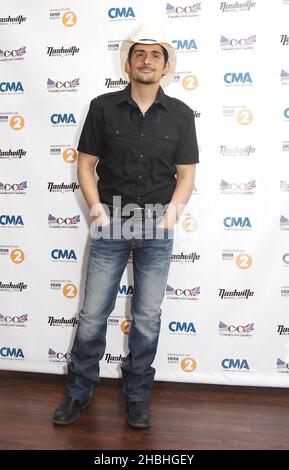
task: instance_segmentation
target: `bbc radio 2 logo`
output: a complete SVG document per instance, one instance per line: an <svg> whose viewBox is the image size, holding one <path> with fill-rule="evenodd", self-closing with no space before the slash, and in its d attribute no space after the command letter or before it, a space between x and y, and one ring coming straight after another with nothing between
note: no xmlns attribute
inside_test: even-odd
<svg viewBox="0 0 289 470"><path fill-rule="evenodd" d="M68 10L64 13L62 13L62 10L54 9L50 11L49 16L51 21L57 21L61 22L62 25L68 28L74 27L77 22L77 17L76 13L70 10Z"/></svg>
<svg viewBox="0 0 289 470"><path fill-rule="evenodd" d="M15 264L19 265L23 263L25 259L25 254L23 250L19 247L14 247L8 246L6 247L2 245L0 249L0 256L5 256L9 257L10 261Z"/></svg>
<svg viewBox="0 0 289 470"><path fill-rule="evenodd" d="M227 249L222 251L222 260L228 262L234 262L235 265L240 269L245 270L250 269L253 263L253 259L251 255L248 253L244 252L240 252L240 250Z"/></svg>
<svg viewBox="0 0 289 470"><path fill-rule="evenodd" d="M68 300L76 298L78 294L78 289L76 285L71 283L68 283L63 286L62 292L66 299L68 299Z"/></svg>
<svg viewBox="0 0 289 470"><path fill-rule="evenodd" d="M50 289L54 291L61 291L63 296L68 300L76 299L78 295L78 288L75 284L70 281L64 281L60 280L60 281L56 280L52 280L50 283Z"/></svg>
<svg viewBox="0 0 289 470"><path fill-rule="evenodd" d="M78 157L78 153L73 147L69 147L66 145L58 144L60 145L54 144L53 143L50 147L50 156L53 157L58 157L62 158L63 161L68 164L72 164L76 162Z"/></svg>
<svg viewBox="0 0 289 470"><path fill-rule="evenodd" d="M191 91L195 90L198 86L199 82L198 78L195 75L191 74L186 74L182 80L182 84L183 88L187 91Z"/></svg>
<svg viewBox="0 0 289 470"><path fill-rule="evenodd" d="M170 366L175 366L180 369L185 373L191 373L195 371L197 367L197 363L195 359L192 356L183 354L169 353L167 357L167 361Z"/></svg>
<svg viewBox="0 0 289 470"><path fill-rule="evenodd" d="M228 118L234 118L237 122L239 124L243 126L246 126L251 124L253 120L254 116L252 111L248 108L239 106L240 105L235 105L237 106L224 106L223 109L223 117Z"/></svg>
<svg viewBox="0 0 289 470"><path fill-rule="evenodd" d="M128 319L124 319L126 320L123 320L120 326L120 328L123 334L128 336L130 332L130 329L132 324L132 320Z"/></svg>
<svg viewBox="0 0 289 470"><path fill-rule="evenodd" d="M0 121L2 124L7 123L12 131L20 131L24 128L25 122L25 121L24 117L17 113L9 112L2 112L4 113L0 113Z"/></svg>
<svg viewBox="0 0 289 470"><path fill-rule="evenodd" d="M196 219L190 214L189 213L187 214L181 214L181 215L178 222L177 223L176 227L180 229L185 233L189 234L194 232L196 231L198 227L198 223Z"/></svg>
<svg viewBox="0 0 289 470"><path fill-rule="evenodd" d="M235 263L238 268L244 270L250 269L252 265L253 261L253 259L251 255L247 253L240 253L240 254L236 256Z"/></svg>
<svg viewBox="0 0 289 470"><path fill-rule="evenodd" d="M20 249L22 248L17 247L10 250L10 261L15 264L22 264L25 260L25 254L23 250Z"/></svg>
<svg viewBox="0 0 289 470"><path fill-rule="evenodd" d="M195 371L197 367L197 365L196 360L192 357L186 357L181 360L180 365L183 372L187 373L191 373Z"/></svg>

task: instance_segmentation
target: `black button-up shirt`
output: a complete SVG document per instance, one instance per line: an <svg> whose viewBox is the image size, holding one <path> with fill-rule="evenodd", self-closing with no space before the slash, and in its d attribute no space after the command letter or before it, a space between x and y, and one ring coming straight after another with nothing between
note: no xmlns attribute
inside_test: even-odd
<svg viewBox="0 0 289 470"><path fill-rule="evenodd" d="M167 96L160 87L155 101L144 115L131 96L131 89L129 84L124 90L101 95L91 101L90 106L79 141L78 151L100 157L96 169L99 178L98 187L101 203L113 204L113 196L121 196L121 205L132 203L142 206L146 204L167 204L171 199L176 183L176 164L191 164L198 163L198 150L193 111L185 104L179 100Z"/></svg>

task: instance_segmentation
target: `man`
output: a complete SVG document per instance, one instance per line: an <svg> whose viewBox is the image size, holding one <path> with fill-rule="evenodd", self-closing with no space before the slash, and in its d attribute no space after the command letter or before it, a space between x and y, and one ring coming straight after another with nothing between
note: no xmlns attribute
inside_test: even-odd
<svg viewBox="0 0 289 470"><path fill-rule="evenodd" d="M176 64L175 49L152 25L143 24L133 37L124 41L121 48L121 60L124 73L131 83L124 90L106 94L92 100L79 142L78 177L82 192L94 218L95 224L89 256L84 305L82 309L68 367L68 380L65 399L54 413L53 424L66 425L75 421L92 396L99 381L99 362L105 353L107 320L114 307L120 281L131 252L133 257L134 290L131 302L132 321L128 343L129 353L122 365L123 391L127 405L127 423L134 428L147 428L151 423L148 403L156 371L152 366L156 353L160 328L161 304L165 290L173 245L173 230L175 222L191 196L198 154L193 112L190 108L180 101L165 95L160 85L167 86L172 79ZM95 164L99 179L97 185L94 176Z"/></svg>

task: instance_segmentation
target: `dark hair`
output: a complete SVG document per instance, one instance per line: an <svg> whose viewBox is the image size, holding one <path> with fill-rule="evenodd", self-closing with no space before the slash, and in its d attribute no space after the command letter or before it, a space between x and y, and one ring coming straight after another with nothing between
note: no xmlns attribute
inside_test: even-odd
<svg viewBox="0 0 289 470"><path fill-rule="evenodd" d="M168 61L169 57L168 51L160 44L159 44L161 47L163 52L164 58L164 65L166 65ZM128 52L128 63L130 64L133 51L136 45L140 43L134 43L130 48Z"/></svg>

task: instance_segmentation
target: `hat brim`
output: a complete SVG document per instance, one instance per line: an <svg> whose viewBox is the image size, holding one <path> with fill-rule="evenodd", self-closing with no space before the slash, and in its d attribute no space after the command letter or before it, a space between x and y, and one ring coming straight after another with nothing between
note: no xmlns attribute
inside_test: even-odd
<svg viewBox="0 0 289 470"><path fill-rule="evenodd" d="M158 44L162 46L167 50L169 58L170 68L168 73L162 77L160 82L162 87L168 86L171 82L175 73L176 67L176 53L174 48L169 44L165 42L147 41L142 44ZM125 39L122 43L120 50L120 58L122 71L124 76L127 81L131 81L125 69L126 60L127 60L130 47L134 44L139 44L143 42L139 41L134 41L130 39Z"/></svg>

